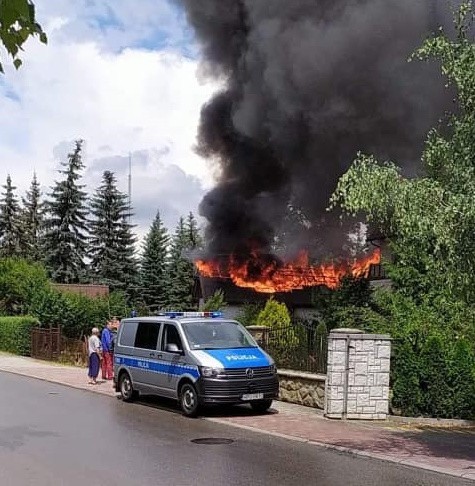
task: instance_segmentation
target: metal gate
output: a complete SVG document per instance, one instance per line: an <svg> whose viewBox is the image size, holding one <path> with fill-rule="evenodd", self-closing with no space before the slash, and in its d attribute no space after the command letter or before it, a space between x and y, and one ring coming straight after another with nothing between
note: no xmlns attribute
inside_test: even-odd
<svg viewBox="0 0 475 486"><path fill-rule="evenodd" d="M61 334L60 327L52 327L48 328L33 328L31 332L31 355L33 358L49 360L58 360L61 352Z"/></svg>

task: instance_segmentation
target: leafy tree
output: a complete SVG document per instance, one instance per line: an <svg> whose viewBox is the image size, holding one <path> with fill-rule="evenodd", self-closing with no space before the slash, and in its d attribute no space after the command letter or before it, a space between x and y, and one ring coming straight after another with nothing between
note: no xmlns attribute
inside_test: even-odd
<svg viewBox="0 0 475 486"><path fill-rule="evenodd" d="M120 289L124 290L130 285L131 279L136 270L133 247L135 240L131 233L132 226L126 221L130 212L127 201L127 196L119 191L116 186L116 180L114 174L105 170L101 186L97 190L90 203L92 219L89 223L89 250L91 274L93 279L110 286L114 290Z"/></svg>
<svg viewBox="0 0 475 486"><path fill-rule="evenodd" d="M37 180L35 172L29 191L26 192L26 197L22 199L23 204L22 219L22 231L23 235L21 241L22 251L22 255L33 261L40 261L42 258L42 233L44 230L44 204L41 200L41 194L40 185Z"/></svg>
<svg viewBox="0 0 475 486"><path fill-rule="evenodd" d="M388 235L398 235L392 246L395 256L395 283L397 288L402 288L414 298L422 298L415 293L446 292L471 304L475 299L475 239L472 234L475 223L475 206L472 201L475 188L475 63L475 47L469 36L473 18L471 2L465 2L456 15L455 22L457 37L454 41L441 30L437 36L429 39L415 52L413 59L429 60L434 59L440 61L443 73L456 93L457 112L448 118L446 125L430 131L422 158L425 176L411 179L403 177L399 168L392 162L378 163L373 157L360 154L348 172L342 176L331 199L331 207L339 205L345 212L354 215L363 212L369 221L373 221L383 228ZM416 280L419 284L414 291L413 284Z"/></svg>
<svg viewBox="0 0 475 486"><path fill-rule="evenodd" d="M68 162L60 164L66 168L58 172L63 175L64 179L55 183L47 205L48 216L46 222L45 244L47 269L49 269L54 280L61 283L76 283L84 277L86 268L85 259L87 247L86 206L86 193L82 190L84 186L78 183L81 176L81 172L84 167L81 156L83 142L79 139L75 145L75 150L68 155Z"/></svg>
<svg viewBox="0 0 475 486"><path fill-rule="evenodd" d="M318 320L324 323L329 330L336 328L371 328L377 326L383 317L377 312L379 311L372 298L372 290L369 279L347 276L342 279L338 288L334 290L323 287L315 288L313 303L316 309L318 316Z"/></svg>
<svg viewBox="0 0 475 486"><path fill-rule="evenodd" d="M141 276L142 296L145 303L153 313L165 307L167 303L167 297L168 285L167 260L169 237L166 229L163 224L158 210L156 216L146 237L143 247L143 254L141 262Z"/></svg>
<svg viewBox="0 0 475 486"><path fill-rule="evenodd" d="M185 222L182 216L178 223L171 242L170 255L168 267L169 281L168 303L171 308L178 310L186 310L192 308L192 289L194 281L194 267L188 256L190 248L191 236L190 228Z"/></svg>
<svg viewBox="0 0 475 486"><path fill-rule="evenodd" d="M17 198L14 192L16 188L12 183L10 175L8 175L7 178L6 185L2 186L4 188L3 197L0 203L0 254L5 257L19 256L20 252L20 210Z"/></svg>
<svg viewBox="0 0 475 486"><path fill-rule="evenodd" d="M8 54L12 57L14 66L18 69L21 66L22 62L18 55L23 48L23 44L31 37L38 36L40 41L45 44L47 43L47 38L40 25L36 22L35 11L35 6L31 0L0 0L0 41L5 48ZM4 72L2 64L0 61L0 73Z"/></svg>

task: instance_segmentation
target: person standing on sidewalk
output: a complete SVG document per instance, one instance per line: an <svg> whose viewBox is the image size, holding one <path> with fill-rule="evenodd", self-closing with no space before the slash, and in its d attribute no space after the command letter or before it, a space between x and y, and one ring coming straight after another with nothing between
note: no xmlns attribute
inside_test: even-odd
<svg viewBox="0 0 475 486"><path fill-rule="evenodd" d="M92 330L92 334L88 340L89 367L88 374L89 380L90 378L89 384L97 384L97 377L99 373L102 350L101 342L98 336L99 334L99 330L96 326Z"/></svg>
<svg viewBox="0 0 475 486"><path fill-rule="evenodd" d="M113 324L112 321L108 321L106 326L102 332L101 339L103 356L102 365L102 379L109 380L113 380L113 339L114 337L112 331Z"/></svg>

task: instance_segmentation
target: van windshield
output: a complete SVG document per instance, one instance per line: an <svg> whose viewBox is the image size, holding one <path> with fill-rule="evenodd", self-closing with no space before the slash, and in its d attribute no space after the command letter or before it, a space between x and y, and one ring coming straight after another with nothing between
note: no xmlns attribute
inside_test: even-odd
<svg viewBox="0 0 475 486"><path fill-rule="evenodd" d="M240 323L229 321L203 321L201 322L195 322L183 323L182 326L188 341L191 350L222 349L259 347L247 330Z"/></svg>

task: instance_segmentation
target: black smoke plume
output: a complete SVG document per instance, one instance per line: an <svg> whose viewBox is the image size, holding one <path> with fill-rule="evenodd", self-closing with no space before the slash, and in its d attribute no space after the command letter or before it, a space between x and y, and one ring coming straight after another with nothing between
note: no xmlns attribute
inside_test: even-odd
<svg viewBox="0 0 475 486"><path fill-rule="evenodd" d="M302 234L291 234L289 240L308 247L318 237L328 251L343 243L343 231L327 218L322 222L329 199L339 177L349 166L358 151L375 154L381 159L391 158L404 167L408 173L416 173L425 135L444 113L450 97L446 91L437 66L406 61L416 47L450 17L447 0L176 0L185 8L190 25L194 28L202 53L202 72L225 81L225 89L214 96L202 109L197 148L201 154L219 163L221 175L217 184L203 199L199 212L208 219L207 248L210 256L221 254L245 254L253 247L265 253L270 251L275 232L282 226L289 201L301 209L312 224L310 230L302 226Z"/></svg>

